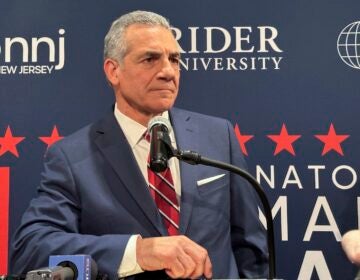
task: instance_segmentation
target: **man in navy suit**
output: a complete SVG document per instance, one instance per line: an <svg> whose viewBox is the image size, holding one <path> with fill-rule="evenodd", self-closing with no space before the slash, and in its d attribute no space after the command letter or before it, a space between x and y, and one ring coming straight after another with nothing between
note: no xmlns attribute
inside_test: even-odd
<svg viewBox="0 0 360 280"><path fill-rule="evenodd" d="M180 52L167 20L161 16L150 12L136 11L125 15L114 21L105 39L104 60L104 70L108 81L114 90L116 102L113 111L103 119L82 129L50 147L45 157L45 165L37 198L33 199L13 239L11 257L12 272L19 273L47 265L48 255L65 254L89 254L95 259L101 272L108 274L111 279L130 277L147 279L178 278L263 278L267 276L268 260L265 230L258 218L258 199L252 188L240 178L217 168L189 165L174 158L169 160L180 216L177 234L169 236L163 220L148 188L147 161L149 145L144 136L150 119L159 115L170 120L173 129L170 136L173 145L183 150L194 150L205 156L245 168L244 160L233 132L233 128L228 121L195 113L173 108L178 93Z"/></svg>

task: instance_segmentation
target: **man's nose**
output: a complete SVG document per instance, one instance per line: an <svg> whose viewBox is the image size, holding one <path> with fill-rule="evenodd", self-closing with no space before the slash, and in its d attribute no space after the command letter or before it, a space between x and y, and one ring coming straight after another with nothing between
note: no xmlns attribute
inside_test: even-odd
<svg viewBox="0 0 360 280"><path fill-rule="evenodd" d="M174 78L176 74L177 70L177 65L172 62L169 58L165 58L162 62L160 72L160 78L167 79L165 80L170 80Z"/></svg>

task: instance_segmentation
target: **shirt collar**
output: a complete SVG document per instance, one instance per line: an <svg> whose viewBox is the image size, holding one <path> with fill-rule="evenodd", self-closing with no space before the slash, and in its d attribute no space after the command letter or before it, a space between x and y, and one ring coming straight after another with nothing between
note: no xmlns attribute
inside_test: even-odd
<svg viewBox="0 0 360 280"><path fill-rule="evenodd" d="M130 118L118 110L117 105L115 103L114 114L117 121L124 133L126 138L132 149L143 139L143 137L147 130L147 127L146 127ZM169 115L168 111L164 111L161 116L169 120Z"/></svg>

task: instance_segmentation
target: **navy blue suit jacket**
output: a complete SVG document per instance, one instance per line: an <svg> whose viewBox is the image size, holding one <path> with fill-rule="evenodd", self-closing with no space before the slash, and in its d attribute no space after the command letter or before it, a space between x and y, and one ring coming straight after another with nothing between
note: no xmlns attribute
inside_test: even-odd
<svg viewBox="0 0 360 280"><path fill-rule="evenodd" d="M38 189L38 197L33 200L24 215L19 229L13 239L11 255L11 269L15 274L48 265L48 255L63 254L90 254L96 261L101 272L109 274L112 280L117 278L117 271L129 238L133 234L140 234L143 238L168 235L129 145L112 112L107 117L96 123L84 128L53 145L46 154L41 183ZM257 195L249 185L239 177L216 168L197 165L195 166L180 162L181 182L181 195L180 232L207 249L213 265L213 278L266 277L268 269L268 258L265 231L258 218L258 202ZM174 108L169 112L177 143L179 149L197 151L203 156L233 164L241 168L245 168L244 160L230 123L224 120ZM197 181L222 174L226 176L200 186L197 185ZM146 273L140 276L147 278L153 277Z"/></svg>

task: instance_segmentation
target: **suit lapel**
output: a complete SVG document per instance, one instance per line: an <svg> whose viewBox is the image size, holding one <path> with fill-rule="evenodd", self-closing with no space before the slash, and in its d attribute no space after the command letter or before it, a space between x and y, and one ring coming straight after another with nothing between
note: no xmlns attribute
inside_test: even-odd
<svg viewBox="0 0 360 280"><path fill-rule="evenodd" d="M185 235L190 221L193 207L193 201L196 194L196 177L195 166L189 164L184 162L180 162L181 189L180 220L180 233ZM199 141L198 133L198 128L196 124L191 120L191 116L184 111L174 108L170 111L170 115L174 130L178 150L189 150L198 151Z"/></svg>
<svg viewBox="0 0 360 280"><path fill-rule="evenodd" d="M145 216L150 222L157 232L163 235L167 234L166 230L163 225L160 215L159 215L155 204L147 188L147 184L134 157L133 153L120 127L112 113L102 120L96 130L96 135L95 142L102 153L119 177L123 184L127 189L136 204L130 209L135 216L140 214L139 219L141 222L141 217ZM115 190L121 186L113 184L112 186L115 196L118 192ZM116 197L120 202L127 198L122 197ZM137 209L141 210L142 214L138 213Z"/></svg>

